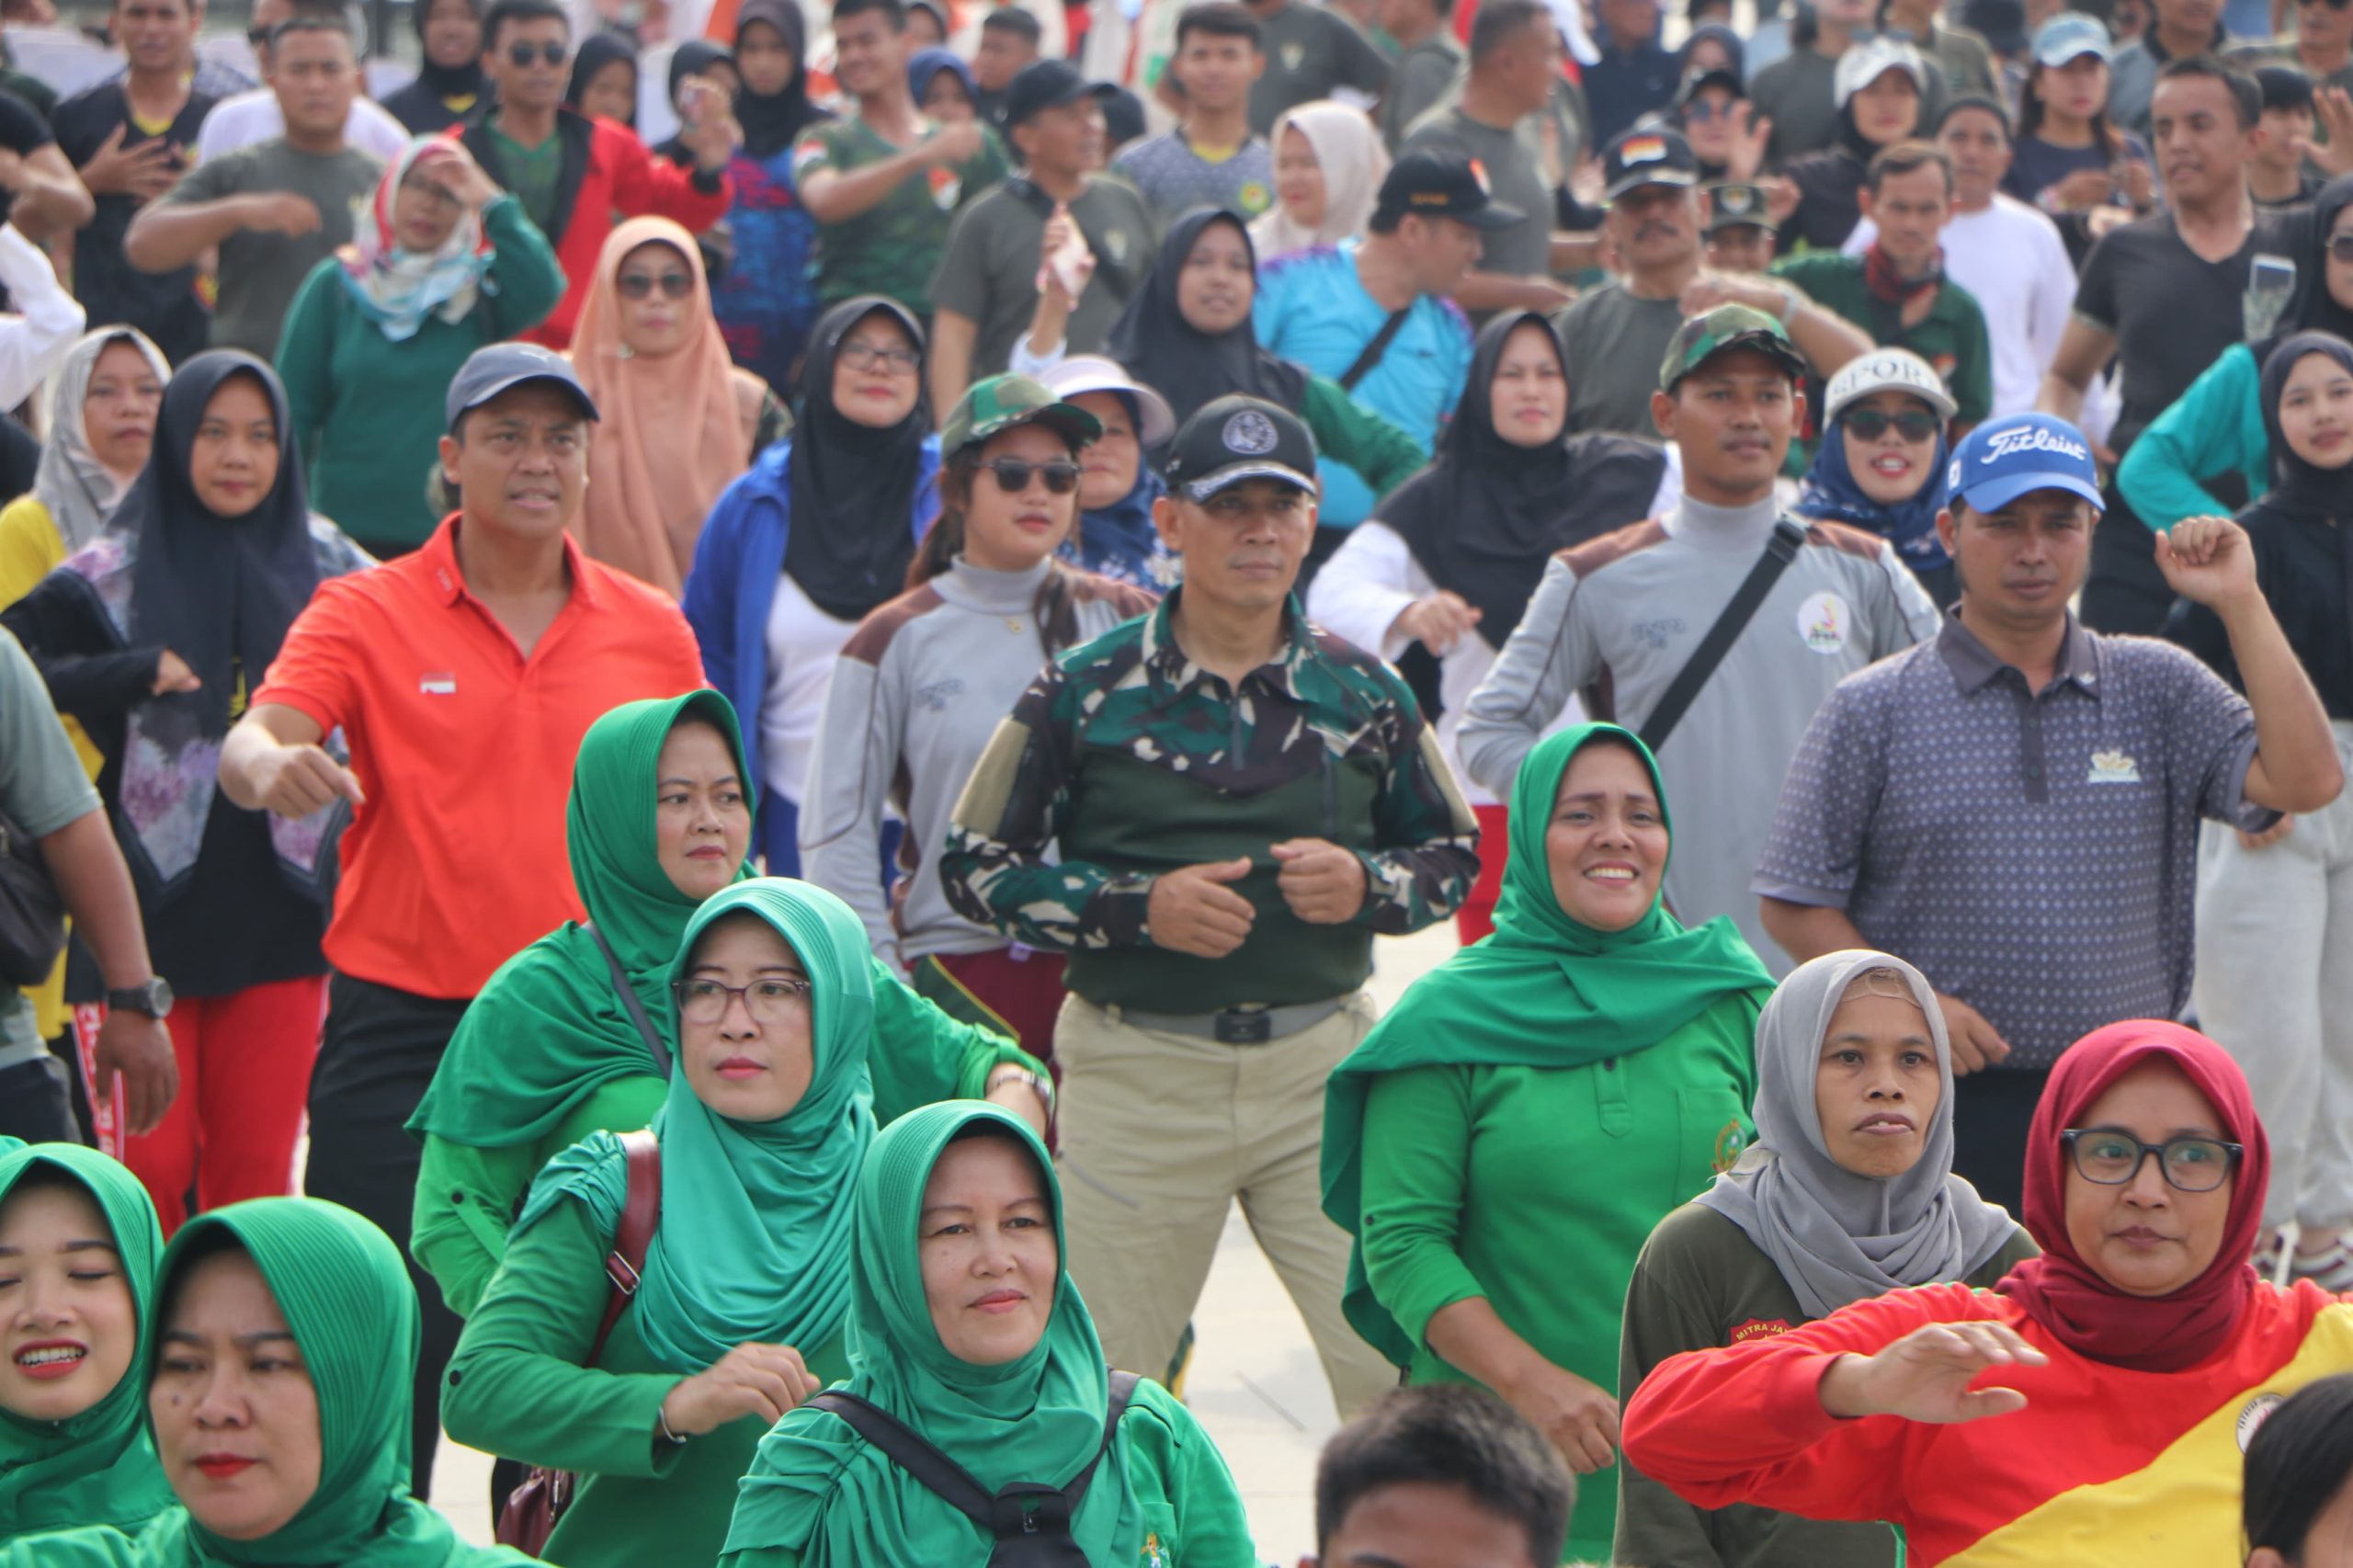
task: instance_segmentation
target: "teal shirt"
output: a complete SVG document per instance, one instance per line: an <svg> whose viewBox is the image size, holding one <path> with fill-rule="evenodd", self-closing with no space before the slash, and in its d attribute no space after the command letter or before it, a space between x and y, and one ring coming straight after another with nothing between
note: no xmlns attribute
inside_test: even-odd
<svg viewBox="0 0 2353 1568"><path fill-rule="evenodd" d="M472 311L454 324L429 314L413 336L395 343L358 307L335 257L322 262L307 276L288 312L276 357L314 509L331 518L361 546L379 557L413 549L428 537L440 519L427 503L426 485L437 461L446 391L459 368L476 348L520 334L543 319L561 299L566 281L549 243L513 197L503 196L484 207L483 224L496 255Z"/></svg>
<svg viewBox="0 0 2353 1568"><path fill-rule="evenodd" d="M2265 494L2270 485L2270 456L2259 394L2260 369L2249 346L2234 343L2209 366L2179 398L2144 429L2123 458L2117 473L2117 485L2135 515L2151 529L2165 529L2186 517L2205 515L2229 516L2234 511L2203 486L2219 476L2235 473L2245 482L2249 502Z"/></svg>
<svg viewBox="0 0 2353 1568"><path fill-rule="evenodd" d="M1406 1369L1409 1383L1471 1381L1427 1346L1427 1324L1446 1305L1483 1296L1505 1323L1548 1361L1617 1394L1623 1302L1636 1260L1655 1224L1731 1166L1754 1133L1747 1108L1754 1096L1754 999L1728 997L1649 1050L1577 1068L1441 1064L1392 1074L1372 1085L1364 1113L1360 1248L1371 1291L1417 1347ZM1614 1530L1617 1480L1614 1469L1580 1478L1567 1558L1608 1562Z"/></svg>

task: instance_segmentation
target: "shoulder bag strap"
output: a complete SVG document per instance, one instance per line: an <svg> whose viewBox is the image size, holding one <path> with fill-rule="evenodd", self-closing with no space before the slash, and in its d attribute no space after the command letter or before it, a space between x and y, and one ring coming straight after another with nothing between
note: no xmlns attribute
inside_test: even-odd
<svg viewBox="0 0 2353 1568"><path fill-rule="evenodd" d="M897 1466L983 1528L995 1534L991 1496L966 1470L895 1418L866 1400L842 1390L826 1390L812 1397L807 1403L836 1415Z"/></svg>
<svg viewBox="0 0 2353 1568"><path fill-rule="evenodd" d="M660 1076L666 1079L672 1072L672 1055L631 983L615 952L593 922L583 922L583 927L595 940L607 963L613 984L647 1048Z"/></svg>
<svg viewBox="0 0 2353 1568"><path fill-rule="evenodd" d="M1765 551L1641 727L1640 739L1656 755L1786 568L1790 564L1808 536L1802 527L1786 518L1777 521Z"/></svg>
<svg viewBox="0 0 2353 1568"><path fill-rule="evenodd" d="M1345 371L1336 381L1344 391L1352 392L1358 384L1378 366L1404 323L1412 308L1410 304L1392 312L1379 331Z"/></svg>
<svg viewBox="0 0 2353 1568"><path fill-rule="evenodd" d="M1109 1395L1103 1437L1096 1455L1063 1491L1069 1513L1074 1517L1095 1473L1113 1441L1119 1426L1130 1404L1140 1377L1132 1372L1114 1370L1109 1375Z"/></svg>
<svg viewBox="0 0 2353 1568"><path fill-rule="evenodd" d="M649 1130L620 1135L627 1156L627 1198L611 1252L605 1262L609 1287L606 1309L585 1366L596 1364L618 1319L637 1290L659 1217L662 1179L658 1141Z"/></svg>

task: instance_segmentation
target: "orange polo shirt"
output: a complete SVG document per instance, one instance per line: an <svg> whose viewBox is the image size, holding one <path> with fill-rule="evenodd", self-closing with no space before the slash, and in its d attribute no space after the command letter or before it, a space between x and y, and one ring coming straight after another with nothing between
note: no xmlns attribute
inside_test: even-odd
<svg viewBox="0 0 2353 1568"><path fill-rule="evenodd" d="M289 706L345 736L365 797L341 846L341 876L324 951L337 971L431 998L471 998L505 959L569 919L585 919L569 869L564 814L580 740L594 719L624 700L674 696L704 684L697 643L676 606L654 589L587 558L565 538L572 596L528 658L506 628L466 589L457 561L453 516L412 556L323 584L288 633L253 702Z"/></svg>

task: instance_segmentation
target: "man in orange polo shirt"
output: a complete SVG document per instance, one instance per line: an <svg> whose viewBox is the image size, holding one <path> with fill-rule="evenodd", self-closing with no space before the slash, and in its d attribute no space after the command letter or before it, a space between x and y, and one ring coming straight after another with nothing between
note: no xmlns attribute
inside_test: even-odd
<svg viewBox="0 0 2353 1568"><path fill-rule="evenodd" d="M592 720L623 700L675 695L703 684L697 645L678 609L657 591L582 555L566 532L583 500L595 407L564 358L539 347L507 342L475 352L450 384L440 458L461 506L415 554L324 585L295 624L222 755L221 785L236 805L302 817L343 798L354 811L324 949L332 967L329 1016L310 1089L311 1149L303 1189L364 1212L405 1249L420 1150L404 1131L468 1003L501 961L566 920L585 918L570 877L563 814L579 742ZM414 1491L426 1494L438 1431L437 1389L460 1324L412 1262L426 1322L415 1393ZM339 727L349 749L347 768L320 744Z"/></svg>

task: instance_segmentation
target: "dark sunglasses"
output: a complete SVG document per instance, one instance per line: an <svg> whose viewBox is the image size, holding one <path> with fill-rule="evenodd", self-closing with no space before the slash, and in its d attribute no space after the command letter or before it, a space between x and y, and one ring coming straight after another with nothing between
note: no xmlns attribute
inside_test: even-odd
<svg viewBox="0 0 2353 1568"><path fill-rule="evenodd" d="M1729 100L1721 105L1703 98L1694 98L1681 110L1684 120L1692 123L1710 123L1719 119L1731 119L1740 100ZM2349 4L2353 4L2353 0L2346 0Z"/></svg>
<svg viewBox="0 0 2353 1568"><path fill-rule="evenodd" d="M506 50L506 56L511 64L518 68L529 68L536 57L549 66L560 66L569 54L568 42L548 41L535 47L528 42L510 43Z"/></svg>
<svg viewBox="0 0 2353 1568"><path fill-rule="evenodd" d="M623 273L617 278L618 291L622 298L632 301L642 301L649 298L657 286L665 298L673 301L683 300L693 291L693 278L686 271L665 271L658 276Z"/></svg>
<svg viewBox="0 0 2353 1568"><path fill-rule="evenodd" d="M1051 460L1040 463L1008 458L1000 458L981 465L995 475L1000 490L1008 494L1019 494L1028 488L1033 473L1042 475L1048 491L1054 494L1067 494L1074 489L1081 472L1077 464L1065 460Z"/></svg>
<svg viewBox="0 0 2353 1568"><path fill-rule="evenodd" d="M1935 415L1923 411L1909 411L1891 415L1881 410L1865 408L1854 410L1844 415L1845 426L1866 441L1877 440L1893 426L1905 441L1919 442L1932 438L1938 431L1938 422Z"/></svg>
<svg viewBox="0 0 2353 1568"><path fill-rule="evenodd" d="M2332 259L2339 262L2353 263L2353 233L2332 236L2328 243L2329 253ZM2353 0L2346 0L2346 4L2353 6Z"/></svg>

